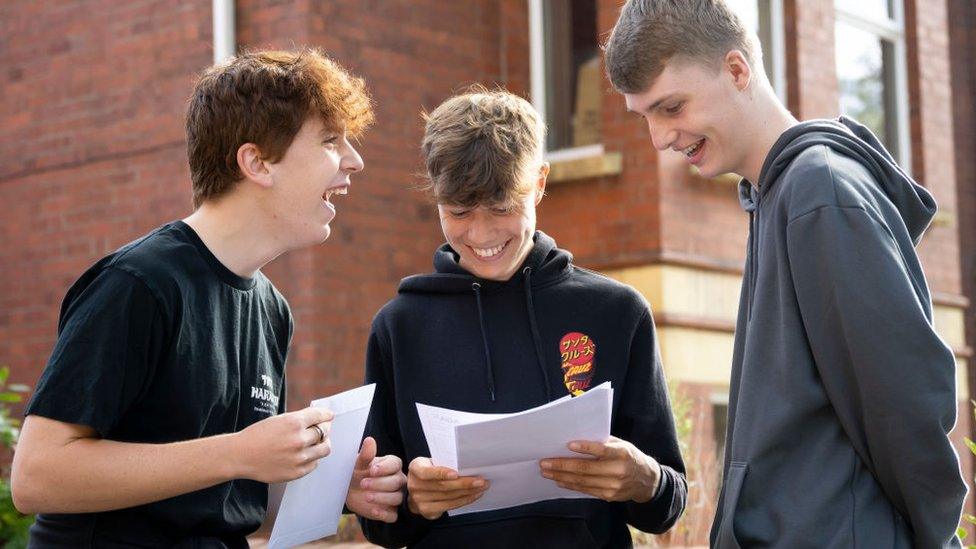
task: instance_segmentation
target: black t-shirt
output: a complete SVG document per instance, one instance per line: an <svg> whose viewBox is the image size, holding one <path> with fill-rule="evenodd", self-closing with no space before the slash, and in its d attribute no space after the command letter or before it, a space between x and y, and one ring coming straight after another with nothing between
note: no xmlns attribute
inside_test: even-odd
<svg viewBox="0 0 976 549"><path fill-rule="evenodd" d="M189 226L177 220L122 248L93 265L68 291L61 309L58 341L25 413L92 427L105 439L128 442L170 443L238 431L284 410L284 366L292 332L292 318L286 301L260 271L251 279L239 277L221 264ZM41 514L31 532L32 547L189 546L246 546L244 536L258 528L266 510L267 484L241 479L157 502L111 512L80 514Z"/></svg>

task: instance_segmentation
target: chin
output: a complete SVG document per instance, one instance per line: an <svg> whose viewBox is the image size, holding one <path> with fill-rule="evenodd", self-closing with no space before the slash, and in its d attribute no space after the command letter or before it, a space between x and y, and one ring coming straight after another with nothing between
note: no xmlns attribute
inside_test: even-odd
<svg viewBox="0 0 976 549"><path fill-rule="evenodd" d="M331 228L327 225L321 227L317 227L313 230L306 234L298 248L317 245L325 242L331 234Z"/></svg>

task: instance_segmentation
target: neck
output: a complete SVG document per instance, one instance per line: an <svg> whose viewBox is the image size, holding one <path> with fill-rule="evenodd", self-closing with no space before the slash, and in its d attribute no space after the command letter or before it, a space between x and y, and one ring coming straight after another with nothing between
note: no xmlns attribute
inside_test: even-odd
<svg viewBox="0 0 976 549"><path fill-rule="evenodd" d="M760 178L762 167L774 144L785 131L798 123L797 119L788 111L772 93L769 89L759 101L765 106L750 114L752 130L750 133L752 145L739 174L757 187L760 185Z"/></svg>
<svg viewBox="0 0 976 549"><path fill-rule="evenodd" d="M206 202L184 220L198 235L206 246L223 265L238 276L250 278L262 267L286 250L271 228L265 223L260 212L246 204L246 200L228 196L215 201Z"/></svg>

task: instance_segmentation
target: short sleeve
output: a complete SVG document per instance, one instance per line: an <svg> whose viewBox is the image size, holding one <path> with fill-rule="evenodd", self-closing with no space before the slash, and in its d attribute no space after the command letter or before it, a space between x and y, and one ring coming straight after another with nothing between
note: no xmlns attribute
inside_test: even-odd
<svg viewBox="0 0 976 549"><path fill-rule="evenodd" d="M107 268L94 277L85 288L72 287L62 308L57 342L26 411L26 415L37 415L64 422L89 426L106 438L134 403L138 401L152 377L166 338L165 324L159 302L141 280L132 274L116 268Z"/></svg>

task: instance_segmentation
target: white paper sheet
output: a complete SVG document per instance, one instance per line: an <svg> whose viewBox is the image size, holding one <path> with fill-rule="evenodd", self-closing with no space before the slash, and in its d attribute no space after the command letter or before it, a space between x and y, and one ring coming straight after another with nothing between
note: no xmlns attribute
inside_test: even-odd
<svg viewBox="0 0 976 549"><path fill-rule="evenodd" d="M327 408L335 414L329 435L332 453L318 461L316 469L304 477L287 483L275 520L268 549L284 549L332 535L336 532L357 457L375 389L375 383L311 402L311 406Z"/></svg>
<svg viewBox="0 0 976 549"><path fill-rule="evenodd" d="M508 414L482 414L456 411L417 403L418 412L434 464L455 469L463 476L482 476L490 482L490 487L479 500L469 505L447 512L452 515L503 508L557 498L584 498L592 496L558 487L555 482L541 476L539 460L549 457L584 457L568 449L567 444L574 440L591 440L604 441L609 438L613 391L608 381L575 398L566 397L526 411Z"/></svg>

